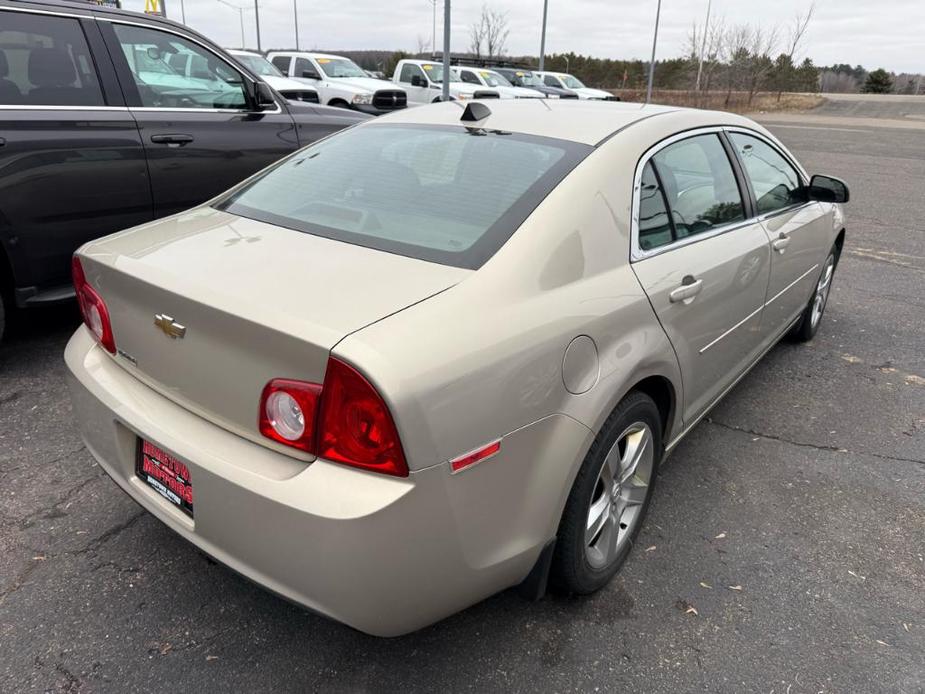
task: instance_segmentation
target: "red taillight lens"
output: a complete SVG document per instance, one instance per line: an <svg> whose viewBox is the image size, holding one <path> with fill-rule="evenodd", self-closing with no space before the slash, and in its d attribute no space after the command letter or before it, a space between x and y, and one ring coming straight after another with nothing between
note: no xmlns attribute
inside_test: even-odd
<svg viewBox="0 0 925 694"><path fill-rule="evenodd" d="M404 477L409 473L396 427L385 403L373 386L358 372L350 366L332 357L328 362L323 387L317 384L285 379L274 379L265 386L261 399L259 429L264 436L283 444L341 463L386 474Z"/></svg>
<svg viewBox="0 0 925 694"><path fill-rule="evenodd" d="M260 432L266 437L310 453L315 452L315 427L317 408L322 388L317 384L285 379L274 379L267 384L262 392L259 425Z"/></svg>
<svg viewBox="0 0 925 694"><path fill-rule="evenodd" d="M101 297L87 281L79 257L75 255L72 259L72 273L76 296L82 317L84 322L102 346L112 354L116 353L115 342L108 310L105 303Z"/></svg>
<svg viewBox="0 0 925 694"><path fill-rule="evenodd" d="M408 470L396 427L385 403L372 385L358 372L348 365L332 357L328 362L324 385L319 422L318 455L327 459L395 476L408 476Z"/></svg>

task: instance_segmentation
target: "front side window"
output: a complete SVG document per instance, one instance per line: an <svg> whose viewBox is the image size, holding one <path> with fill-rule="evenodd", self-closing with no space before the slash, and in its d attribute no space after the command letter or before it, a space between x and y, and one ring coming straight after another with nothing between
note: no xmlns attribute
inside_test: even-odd
<svg viewBox="0 0 925 694"><path fill-rule="evenodd" d="M0 104L9 105L54 106L100 106L105 104L93 61L80 24L76 19L18 12L0 11Z"/></svg>
<svg viewBox="0 0 925 694"><path fill-rule="evenodd" d="M566 75L563 77L563 81L566 87L570 89L578 89L585 88L585 85L579 80L573 76L570 75Z"/></svg>
<svg viewBox="0 0 925 694"><path fill-rule="evenodd" d="M399 82L412 83L412 77L416 75L424 80L423 72L416 64L406 63L402 68L400 75Z"/></svg>
<svg viewBox="0 0 925 694"><path fill-rule="evenodd" d="M321 79L311 61L305 58L295 57L294 74L295 77Z"/></svg>
<svg viewBox="0 0 925 694"><path fill-rule="evenodd" d="M478 268L499 249L532 210L592 148L572 142L454 126L373 125L349 130L306 148L272 168L218 205L231 213L307 233L457 267Z"/></svg>
<svg viewBox="0 0 925 694"><path fill-rule="evenodd" d="M746 219L744 206L732 166L718 135L710 134L691 137L668 146L656 153L652 160L664 190L671 216L675 238L681 239Z"/></svg>
<svg viewBox="0 0 925 694"><path fill-rule="evenodd" d="M133 25L112 24L137 88L142 107L165 108L245 109L247 105L242 74L204 48L175 34Z"/></svg>
<svg viewBox="0 0 925 694"><path fill-rule="evenodd" d="M481 84L475 74L467 70L465 70L460 72L459 76L463 82L474 84Z"/></svg>
<svg viewBox="0 0 925 694"><path fill-rule="evenodd" d="M733 131L729 136L742 162L754 190L759 214L764 214L805 202L807 198L800 176L794 167L775 149L759 138Z"/></svg>

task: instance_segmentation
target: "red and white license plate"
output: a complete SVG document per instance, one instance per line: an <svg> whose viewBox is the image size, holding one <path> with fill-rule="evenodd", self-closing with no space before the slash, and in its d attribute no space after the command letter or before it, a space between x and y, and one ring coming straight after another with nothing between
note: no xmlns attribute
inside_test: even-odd
<svg viewBox="0 0 925 694"><path fill-rule="evenodd" d="M186 465L150 442L140 439L136 461L136 475L168 501L191 517L193 516L193 494L189 471Z"/></svg>

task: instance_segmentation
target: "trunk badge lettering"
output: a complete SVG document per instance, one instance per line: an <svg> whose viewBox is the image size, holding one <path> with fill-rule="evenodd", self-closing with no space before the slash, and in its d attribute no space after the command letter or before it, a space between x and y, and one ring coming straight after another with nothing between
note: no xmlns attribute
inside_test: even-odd
<svg viewBox="0 0 925 694"><path fill-rule="evenodd" d="M186 333L186 327L176 322L173 318L166 314L156 314L154 318L154 325L172 339L183 338Z"/></svg>

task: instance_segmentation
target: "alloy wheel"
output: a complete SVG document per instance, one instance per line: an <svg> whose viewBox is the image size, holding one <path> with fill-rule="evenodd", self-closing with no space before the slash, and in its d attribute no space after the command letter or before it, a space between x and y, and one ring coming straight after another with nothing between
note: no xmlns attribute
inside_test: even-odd
<svg viewBox="0 0 925 694"><path fill-rule="evenodd" d="M585 552L588 563L595 569L602 569L612 562L622 551L633 534L642 514L642 509L647 497L654 467L654 449L652 432L648 424L638 421L627 427L614 443L601 466L591 499L585 530Z"/></svg>

